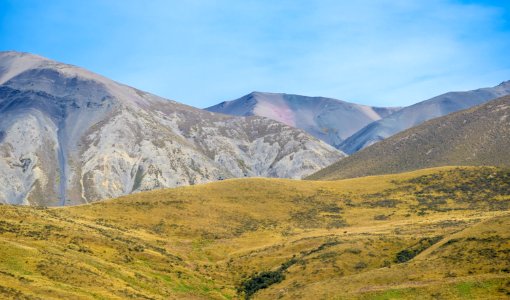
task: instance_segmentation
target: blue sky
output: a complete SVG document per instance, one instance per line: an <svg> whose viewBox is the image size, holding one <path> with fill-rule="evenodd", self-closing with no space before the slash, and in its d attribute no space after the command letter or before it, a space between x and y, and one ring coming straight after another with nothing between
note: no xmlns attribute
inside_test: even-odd
<svg viewBox="0 0 510 300"><path fill-rule="evenodd" d="M253 91L283 92L315 96L326 96L359 103L382 106L411 104L451 90L465 90L494 85L510 78L510 1L385 0L333 1L310 0L250 1L193 0L179 1L137 1L73 0L51 1L0 0L0 50L15 50L35 53L57 60L81 66L116 80L159 95L198 107L206 107L222 101L234 99Z"/></svg>

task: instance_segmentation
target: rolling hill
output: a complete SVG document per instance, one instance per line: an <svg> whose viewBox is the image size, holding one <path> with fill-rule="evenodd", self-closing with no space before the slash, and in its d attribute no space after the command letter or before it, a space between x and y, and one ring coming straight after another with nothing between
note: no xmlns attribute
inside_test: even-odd
<svg viewBox="0 0 510 300"><path fill-rule="evenodd" d="M259 117L235 117L212 113L162 98L116 82L78 67L53 61L36 55L16 52L0 52L0 162L0 202L18 204L43 205L66 205L84 203L141 191L207 182L225 178L254 176L300 178L315 172L345 155L341 152L302 131L268 119Z"/></svg>
<svg viewBox="0 0 510 300"><path fill-rule="evenodd" d="M338 148L342 150L346 153L351 154L400 132L418 125L428 120L446 115L461 110L485 103L486 102L510 94L510 81L506 81L494 87L486 88L463 92L449 92L404 108L393 114L372 123L363 128L345 140Z"/></svg>
<svg viewBox="0 0 510 300"><path fill-rule="evenodd" d="M328 167L308 177L310 179L328 180L391 173L396 173L424 168L452 165L475 165L510 166L510 111L510 96L506 96L478 106L429 121L371 146Z"/></svg>
<svg viewBox="0 0 510 300"><path fill-rule="evenodd" d="M80 206L53 208L0 205L0 294L3 299L185 299L299 299L463 299L470 298L501 299L510 296L510 174L508 170L486 167L445 167L392 175L377 176L337 181L305 181L282 179L233 179L201 185L145 192Z"/></svg>
<svg viewBox="0 0 510 300"><path fill-rule="evenodd" d="M223 102L205 109L209 111L240 116L260 116L275 120L290 126L302 129L317 138L322 140L331 145L338 147L341 142L368 124L392 114L400 109L399 107L372 107L324 97L312 97L290 94L276 93L253 92L235 100Z"/></svg>

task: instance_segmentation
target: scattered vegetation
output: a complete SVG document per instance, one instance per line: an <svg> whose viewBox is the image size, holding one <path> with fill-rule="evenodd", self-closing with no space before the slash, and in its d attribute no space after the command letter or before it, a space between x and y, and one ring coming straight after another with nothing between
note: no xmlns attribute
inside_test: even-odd
<svg viewBox="0 0 510 300"><path fill-rule="evenodd" d="M345 297L373 299L393 297L414 298L418 295L435 295L439 298L461 298L464 294L470 297L505 298L510 290L505 283L510 280L510 218L507 204L510 199L507 171L494 168L442 168L395 175L329 182L258 179L226 180L211 184L142 193L84 206L57 208L0 206L0 298L13 299L59 298L64 299L173 299L190 298L235 299L239 297L262 299L303 299Z"/></svg>
<svg viewBox="0 0 510 300"><path fill-rule="evenodd" d="M244 294L245 299L250 299L250 297L254 295L258 290L266 288L272 285L280 282L285 279L284 271L289 267L284 265L286 264L282 264L276 271L267 271L261 272L251 277L242 283L240 288L238 290L239 293Z"/></svg>

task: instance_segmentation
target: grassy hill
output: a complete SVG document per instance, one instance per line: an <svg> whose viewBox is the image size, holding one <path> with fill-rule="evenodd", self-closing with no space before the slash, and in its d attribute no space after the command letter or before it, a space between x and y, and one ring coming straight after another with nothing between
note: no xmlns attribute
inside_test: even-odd
<svg viewBox="0 0 510 300"><path fill-rule="evenodd" d="M309 179L322 180L330 180L393 173L397 173L426 168L453 165L477 165L510 166L510 133L510 96L506 96L479 106L432 120L407 130L367 148L349 157L342 159L330 166L310 176Z"/></svg>
<svg viewBox="0 0 510 300"><path fill-rule="evenodd" d="M141 193L89 205L60 208L43 208L0 205L0 299L234 299L243 298L266 299L330 299L411 299L428 297L432 299L476 298L481 295L487 298L499 299L510 296L510 170L485 167L445 167L392 175L376 176L336 181L305 181L274 179L234 179L203 185Z"/></svg>

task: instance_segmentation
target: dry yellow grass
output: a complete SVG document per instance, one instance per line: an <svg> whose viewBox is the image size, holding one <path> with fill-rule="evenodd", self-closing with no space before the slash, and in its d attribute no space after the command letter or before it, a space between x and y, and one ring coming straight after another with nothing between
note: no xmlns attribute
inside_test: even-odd
<svg viewBox="0 0 510 300"><path fill-rule="evenodd" d="M510 215L510 172L493 168L446 167L393 175L377 176L337 181L304 181L262 178L229 180L203 185L141 193L89 205L51 209L24 207L0 206L0 294L3 298L24 299L173 299L234 299L244 297L249 287L255 287L252 296L261 299L287 298L322 299L336 298L393 299L436 298L505 298L510 292ZM262 290L246 283L265 272L279 281ZM398 261L399 252L402 258L413 252L408 261Z"/></svg>

